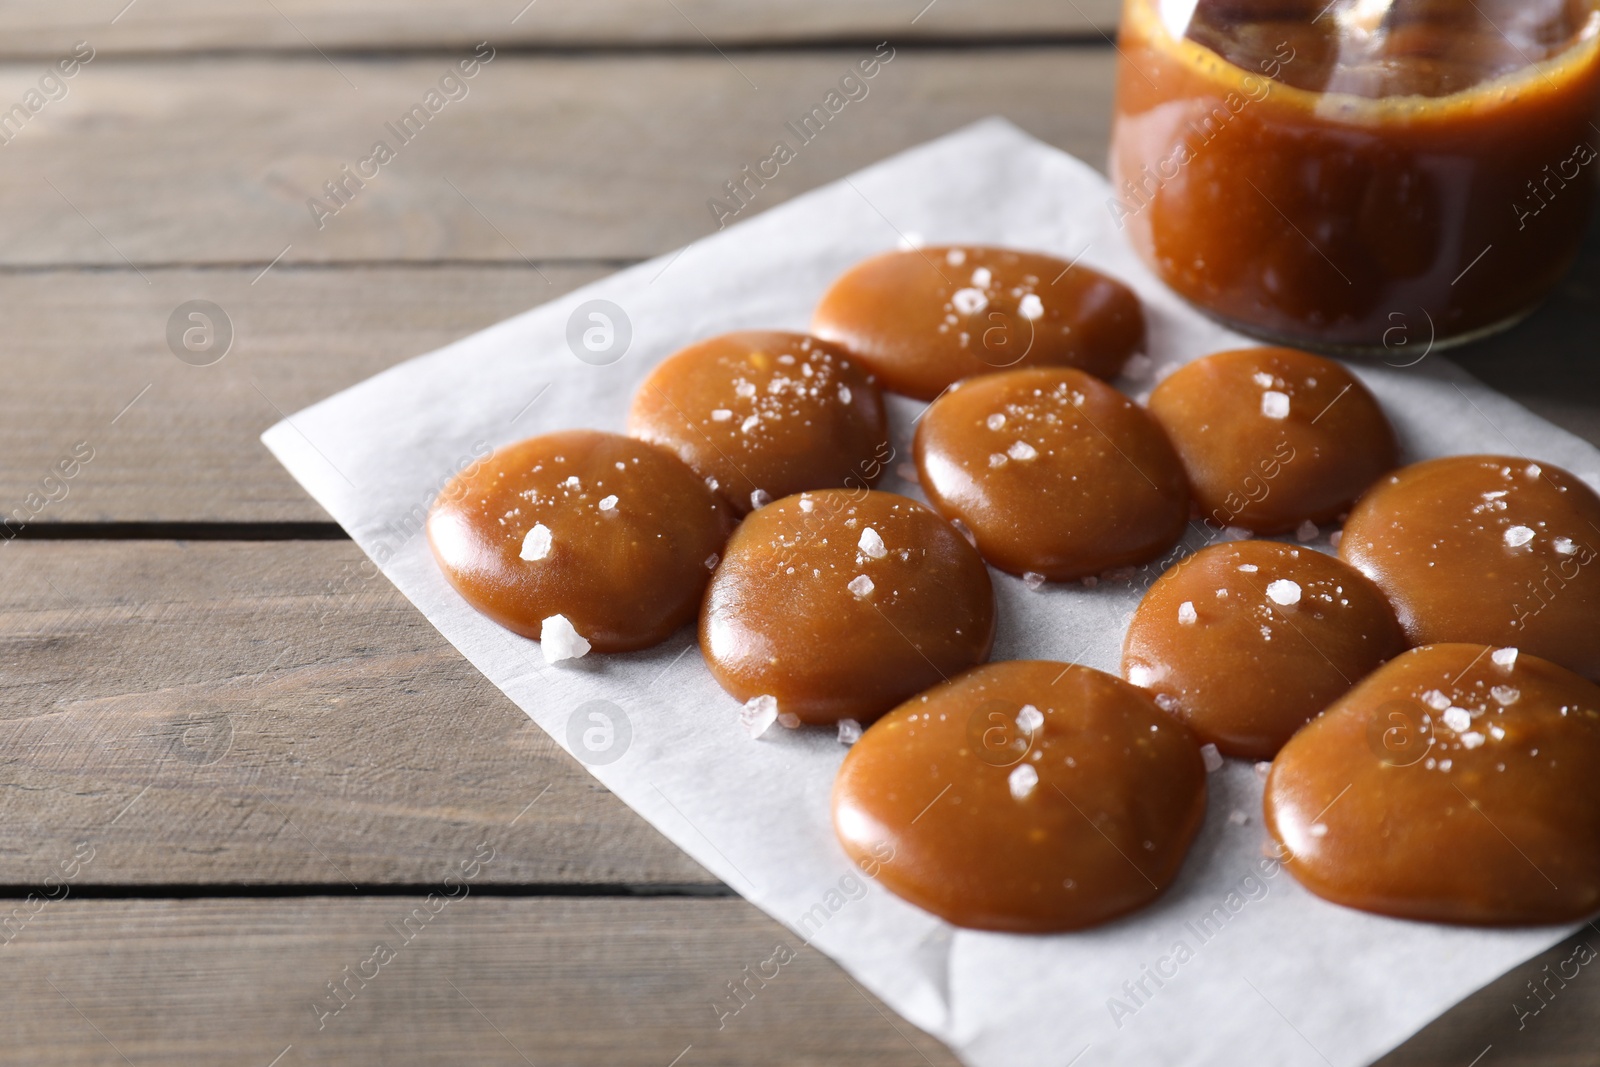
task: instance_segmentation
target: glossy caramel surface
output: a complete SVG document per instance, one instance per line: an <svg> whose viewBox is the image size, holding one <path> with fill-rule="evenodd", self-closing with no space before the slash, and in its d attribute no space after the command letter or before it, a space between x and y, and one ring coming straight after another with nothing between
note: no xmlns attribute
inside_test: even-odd
<svg viewBox="0 0 1600 1067"><path fill-rule="evenodd" d="M1242 541L1208 546L1169 569L1147 592L1133 616L1124 642L1123 677L1152 693L1160 707L1184 721L1201 741L1214 743L1223 754L1257 760L1271 759L1295 732L1382 663L1408 647L1390 605L1375 586L1347 564L1310 548L1267 541Z"/></svg>
<svg viewBox="0 0 1600 1067"><path fill-rule="evenodd" d="M992 645L996 610L988 571L977 553L956 530L925 506L908 498L881 492L826 490L783 498L750 514L735 532L705 594L699 629L701 651L715 679L740 702L765 694L777 699L779 713L792 713L807 723L830 723L846 717L868 723L912 695L986 659Z"/></svg>
<svg viewBox="0 0 1600 1067"><path fill-rule="evenodd" d="M1267 339L1377 351L1395 365L1412 363L1434 346L1506 325L1536 307L1576 257L1593 206L1600 144L1593 126L1600 97L1600 20L1594 5L1503 0L1402 0L1393 4L1346 0L1329 3L1200 3L1186 27L1165 26L1156 0L1130 0L1124 7L1111 163L1113 219L1152 269L1178 293L1228 323Z"/></svg>
<svg viewBox="0 0 1600 1067"><path fill-rule="evenodd" d="M1129 356L1144 346L1145 324L1140 301L1129 287L1092 269L1040 254L977 246L942 246L881 254L854 266L832 285L815 310L812 332L843 347L871 369L885 389L929 401L956 380L1022 366L1073 366L1105 378L1116 376Z"/></svg>
<svg viewBox="0 0 1600 1067"><path fill-rule="evenodd" d="M512 631L537 640L544 619L560 613L599 652L633 650L656 644L693 619L712 567L732 525L732 514L701 478L669 452L633 438L585 429L552 433L506 446L457 476L442 490L427 519L428 541L445 576L472 606ZM537 524L549 532L548 550L541 559L524 559L530 533Z"/></svg>
<svg viewBox="0 0 1600 1067"><path fill-rule="evenodd" d="M1151 902L1175 879L1205 813L1206 775L1196 742L1186 728L1160 711L1143 691L1091 668L1043 661L1008 661L975 668L903 704L866 731L845 758L833 790L833 825L846 852L892 892L960 927L1030 933L1075 930L1104 922Z"/></svg>
<svg viewBox="0 0 1600 1067"><path fill-rule="evenodd" d="M1183 469L1165 434L1138 405L1102 381L1072 368L1029 368L965 380L938 399L918 421L914 448L921 484L935 508L948 518L960 520L974 535L980 552L997 567L1016 574L1034 572L1053 580L1068 580L1142 562L1157 556L1181 536L1190 513Z"/></svg>
<svg viewBox="0 0 1600 1067"><path fill-rule="evenodd" d="M1474 644L1441 644L1414 649L1392 660L1292 738L1274 762L1266 785L1265 810L1269 832L1288 854L1286 866L1308 889L1338 904L1404 918L1470 924L1540 924L1579 920L1600 906L1600 687L1533 655Z"/></svg>
<svg viewBox="0 0 1600 1067"><path fill-rule="evenodd" d="M1600 539L1600 497L1578 477L1553 465L1507 456L1452 456L1404 467L1379 482L1355 507L1345 525L1338 553L1386 592L1412 644L1460 641L1514 645L1597 680L1600 676L1600 570L1595 565Z"/></svg>
<svg viewBox="0 0 1600 1067"><path fill-rule="evenodd" d="M758 491L770 500L808 489L874 485L890 455L883 397L869 374L835 346L803 334L773 331L739 331L702 341L679 351L657 366L636 392L628 418L628 433L670 449L701 475L712 479L737 513L747 514Z"/></svg>
<svg viewBox="0 0 1600 1067"><path fill-rule="evenodd" d="M1200 515L1219 526L1236 526L1266 534L1289 532L1305 521L1325 522L1340 516L1378 477L1395 466L1397 449L1394 433L1380 406L1365 386L1338 362L1295 349L1266 347L1222 352L1193 361L1164 379L1152 392L1147 405L1181 456Z"/></svg>

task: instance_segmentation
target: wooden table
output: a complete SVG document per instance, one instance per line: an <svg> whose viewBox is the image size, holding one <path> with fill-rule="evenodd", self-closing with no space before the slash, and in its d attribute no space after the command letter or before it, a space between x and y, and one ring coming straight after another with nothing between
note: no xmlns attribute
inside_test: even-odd
<svg viewBox="0 0 1600 1067"><path fill-rule="evenodd" d="M0 550L0 728L5 731L0 788L0 1061L57 1064L547 1064L954 1063L811 950L719 1029L726 984L794 937L718 883L597 784L444 643L269 456L256 436L284 413L625 265L684 244L715 227L706 202L880 41L896 47L894 63L751 206L762 209L908 146L995 112L1097 164L1107 139L1116 4L1106 0L814 0L806 5L705 0L100 0L47 4L0 1L0 107L25 104L0 146L0 505L11 517ZM1600 976L1575 979L1519 1030L1513 1004L1556 951L1485 989L1383 1062L1438 1065L1499 1064L1595 1064L1600 1052ZM1600 442L1600 388L1594 369L1600 241L1546 309L1520 330L1462 357L1472 368L1555 421ZM482 40L495 58L321 229L306 205ZM199 298L221 306L233 333L225 358L176 358L167 333L175 308ZM94 58L28 97L80 39Z"/></svg>

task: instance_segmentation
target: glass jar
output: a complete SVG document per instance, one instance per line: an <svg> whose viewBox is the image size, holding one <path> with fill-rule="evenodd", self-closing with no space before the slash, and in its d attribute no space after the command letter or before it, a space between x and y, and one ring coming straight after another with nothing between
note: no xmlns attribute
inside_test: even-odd
<svg viewBox="0 0 1600 1067"><path fill-rule="evenodd" d="M1221 321L1262 338L1324 349L1382 350L1398 328L1445 346L1510 326L1535 308L1574 260L1583 239L1600 171L1600 0L1127 0L1123 18L1111 162L1114 196L1107 208L1148 264L1177 292Z"/></svg>

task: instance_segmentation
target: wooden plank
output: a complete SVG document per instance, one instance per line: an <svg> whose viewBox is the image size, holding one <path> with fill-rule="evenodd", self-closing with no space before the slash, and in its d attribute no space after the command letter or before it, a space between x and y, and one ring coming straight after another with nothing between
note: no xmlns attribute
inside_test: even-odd
<svg viewBox="0 0 1600 1067"><path fill-rule="evenodd" d="M7 181L0 188L0 264L210 264L374 261L632 259L669 251L717 228L707 203L747 166L767 159L789 123L812 111L873 50L859 47L828 51L614 58L499 55L405 142L388 130L450 72L450 58L207 58L148 61L97 60L77 75L66 98L43 107L4 148ZM903 149L996 113L1098 165L1106 154L1115 55L1109 48L1048 48L945 52L903 48L824 126L760 193L754 206L763 209ZM369 157L381 139L395 154L330 217L312 214L307 201ZM40 75L36 64L0 64L0 102L19 100Z"/></svg>
<svg viewBox="0 0 1600 1067"><path fill-rule="evenodd" d="M0 39L6 56L50 56L84 38L106 53L249 49L278 49L335 51L467 47L487 39L502 47L669 46L708 47L708 39L720 46L845 39L968 40L974 37L1076 35L1115 30L1119 6L1116 0L1075 0L1066 4L1035 0L825 0L802 4L744 0L679 0L673 5L646 0L584 0L576 2L509 0L491 5L444 0L277 0L271 5L235 0L109 0L89 4L44 6L24 0L0 2Z"/></svg>
<svg viewBox="0 0 1600 1067"><path fill-rule="evenodd" d="M889 1014L830 962L740 900L572 900L488 898L468 892L424 921L413 918L408 942L394 928L425 903L415 898L139 901L65 900L45 904L5 947L9 988L0 1005L0 1028L13 1061L74 1067L118 1062L208 1065L342 1063L435 1064L732 1065L777 1062L943 1067L956 1062L940 1045ZM1570 941L1475 994L1381 1063L1385 1067L1465 1067L1493 1045L1491 1063L1504 1067L1576 1067L1593 1064L1594 1036L1600 1026L1600 985L1589 964L1520 1029L1513 1005L1529 1001L1525 983L1572 958ZM782 944L794 954L730 1017L727 984L757 970ZM346 970L371 980L348 979L348 1004L338 1005L325 983L345 980Z"/></svg>
<svg viewBox="0 0 1600 1067"><path fill-rule="evenodd" d="M128 1062L297 1067L302 1064L472 1065L579 1064L647 1067L840 1062L888 1067L954 1067L956 1060L936 1042L890 1015L828 960L741 900L508 900L469 895L431 913L421 898L52 902L4 949L10 988L0 1003L0 1026L11 1062L87 1065ZM712 1005L729 1002L728 984L755 973L781 943L795 953L776 974L737 1014L722 1020ZM348 982L350 1000L334 1015L329 981ZM394 929L420 908L408 941ZM393 955L373 956L380 941Z"/></svg>
<svg viewBox="0 0 1600 1067"><path fill-rule="evenodd" d="M285 269L280 264L254 285L257 269L150 271L150 285L131 271L0 274L0 349L8 353L9 387L0 394L0 514L36 513L36 531L58 522L219 522L326 521L326 517L259 444L257 435L280 417L414 355L479 329L608 272L610 267L543 267L544 278L528 267ZM1519 329L1454 356L1475 373L1561 426L1600 444L1600 365L1591 356L1593 326L1600 311L1600 234L1597 230L1577 268L1543 309ZM181 302L209 299L226 309L235 326L235 349L214 366L193 367L172 356L164 336L165 321ZM80 440L95 450L92 461L50 501L41 482ZM533 395L540 385L532 376L507 385ZM1406 362L1422 349L1397 350L1391 362Z"/></svg>
<svg viewBox="0 0 1600 1067"><path fill-rule="evenodd" d="M359 551L349 543L15 542L0 548L0 737L0 885L39 884L78 840L91 840L99 852L80 882L106 885L251 883L355 885L436 883L482 840L499 850L485 880L505 884L718 884L607 791L473 669L382 577L365 578Z"/></svg>

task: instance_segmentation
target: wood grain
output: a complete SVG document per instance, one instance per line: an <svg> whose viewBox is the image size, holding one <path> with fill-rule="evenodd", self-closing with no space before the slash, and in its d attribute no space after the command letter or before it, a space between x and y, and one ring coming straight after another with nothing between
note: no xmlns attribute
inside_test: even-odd
<svg viewBox="0 0 1600 1067"><path fill-rule="evenodd" d="M201 58L148 61L97 60L77 75L66 98L41 109L1 151L8 180L0 187L0 265L265 264L283 253L282 263L469 260L635 259L669 251L717 228L707 204L743 167L767 158L789 122L808 112L873 50L858 47L826 51L615 58L500 55L465 85L467 96L446 104L406 144L387 130L447 75L453 58ZM916 144L996 113L1099 166L1106 154L1115 53L1105 47L948 51L902 49L765 188L754 206L763 209ZM320 228L307 203L372 152L382 139L396 154ZM0 103L21 98L40 74L33 64L0 64Z"/></svg>
<svg viewBox="0 0 1600 1067"><path fill-rule="evenodd" d="M150 271L148 284L132 271L52 271L0 274L0 349L8 353L9 386L0 393L0 514L23 508L46 474L82 440L95 449L94 459L66 487L66 496L38 507L35 534L58 522L326 522L326 517L261 446L257 435L281 417L391 366L606 274L611 266L555 267L435 267L285 268L279 265L253 285L258 269ZM1600 235L1598 229L1578 266L1543 309L1517 330L1453 355L1469 369L1555 423L1600 444L1600 362L1594 361L1591 338L1600 306ZM214 366L192 367L172 356L165 339L166 320L178 304L197 297L219 303L235 322L236 348ZM537 381L507 385L535 394Z"/></svg>
<svg viewBox="0 0 1600 1067"><path fill-rule="evenodd" d="M392 926L426 905L420 898L136 901L62 900L46 904L4 948L10 992L0 1002L0 1025L12 1061L77 1067L118 1062L210 1065L338 1063L520 1065L528 1063L664 1066L754 1064L954 1065L940 1045L888 1013L827 960L741 900L508 900L472 895L469 891L401 938ZM1491 1045L1496 1067L1586 1067L1593 1064L1594 1036L1600 1026L1600 983L1589 964L1520 1030L1513 1005L1529 980L1572 956L1570 941L1475 994L1380 1063L1385 1067L1467 1067ZM741 1010L724 1021L712 1004L727 1004L727 985L770 958L781 943L796 954ZM345 980L345 968L371 976L335 1014L326 982ZM375 969L367 963L380 941L394 954Z"/></svg>
<svg viewBox="0 0 1600 1067"><path fill-rule="evenodd" d="M277 0L271 5L240 0L140 0L118 16L129 0L46 6L27 0L0 2L0 40L6 56L50 56L84 38L106 53L276 49L342 51L468 47L487 38L501 46L566 47L688 46L702 48L847 39L969 41L975 38L1080 35L1114 31L1120 4L1115 0L880 0L814 0L805 4L775 0L567 0L498 0L494 3L465 4L443 0Z"/></svg>
<svg viewBox="0 0 1600 1067"><path fill-rule="evenodd" d="M349 543L14 542L0 550L0 885L40 884L78 840L93 840L101 851L82 881L99 884L434 884L481 840L500 852L485 880L508 884L716 884L715 880L605 790L464 660L383 578L364 578L359 551Z"/></svg>

